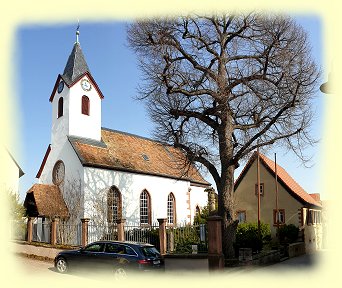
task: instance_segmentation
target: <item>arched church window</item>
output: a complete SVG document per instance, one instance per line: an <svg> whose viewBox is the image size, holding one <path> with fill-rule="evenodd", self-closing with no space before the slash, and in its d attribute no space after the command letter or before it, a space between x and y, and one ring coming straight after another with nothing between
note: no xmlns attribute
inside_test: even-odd
<svg viewBox="0 0 342 288"><path fill-rule="evenodd" d="M58 101L58 118L62 116L63 116L63 97L60 97Z"/></svg>
<svg viewBox="0 0 342 288"><path fill-rule="evenodd" d="M167 204L167 223L171 225L175 224L176 222L175 204L175 198L172 192L168 195Z"/></svg>
<svg viewBox="0 0 342 288"><path fill-rule="evenodd" d="M145 190L140 194L140 224L143 225L150 225L151 223L151 202L149 193Z"/></svg>
<svg viewBox="0 0 342 288"><path fill-rule="evenodd" d="M107 194L107 209L108 207L107 219L108 223L112 223L110 224L116 223L117 220L122 218L122 205L121 194L117 187L113 186L109 190Z"/></svg>
<svg viewBox="0 0 342 288"><path fill-rule="evenodd" d="M89 115L90 106L90 102L88 97L84 95L83 97L82 95L82 114L87 115Z"/></svg>

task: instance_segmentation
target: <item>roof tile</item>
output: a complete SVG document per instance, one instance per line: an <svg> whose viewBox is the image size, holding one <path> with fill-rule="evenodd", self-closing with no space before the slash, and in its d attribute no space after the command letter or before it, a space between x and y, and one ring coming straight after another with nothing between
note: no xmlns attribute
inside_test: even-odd
<svg viewBox="0 0 342 288"><path fill-rule="evenodd" d="M205 181L196 168L192 165L187 169L184 168L184 162L186 159L184 155L181 151L171 146L153 140L138 136L118 131L102 128L102 138L103 144L93 143L80 138L70 137L68 138L74 148L84 166L88 166L101 167L107 169L122 170L145 174L162 176L177 179L181 179L204 185L210 185Z"/></svg>
<svg viewBox="0 0 342 288"><path fill-rule="evenodd" d="M33 205L38 215L31 215L34 216L43 216L48 217L57 216L65 218L69 216L68 209L64 200L62 194L60 190L57 185L38 184L34 184L27 192L26 197L24 202L24 206L29 210ZM34 203L30 203L33 199Z"/></svg>

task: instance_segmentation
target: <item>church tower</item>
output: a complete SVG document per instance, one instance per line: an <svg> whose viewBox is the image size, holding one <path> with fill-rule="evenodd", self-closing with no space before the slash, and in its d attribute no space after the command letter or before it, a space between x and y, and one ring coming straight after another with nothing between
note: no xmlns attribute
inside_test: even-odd
<svg viewBox="0 0 342 288"><path fill-rule="evenodd" d="M101 101L103 97L102 93L92 76L83 54L79 41L79 32L77 28L76 35L76 40L71 53L67 61L63 74L58 75L54 88L50 97L50 101L52 104L52 130L51 141L52 147L62 145L66 140L66 136L74 136L99 141L101 140Z"/></svg>

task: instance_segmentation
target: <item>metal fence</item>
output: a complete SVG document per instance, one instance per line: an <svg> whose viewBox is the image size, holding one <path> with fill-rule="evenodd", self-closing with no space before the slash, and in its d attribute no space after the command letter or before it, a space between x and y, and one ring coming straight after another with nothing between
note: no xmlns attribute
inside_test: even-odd
<svg viewBox="0 0 342 288"><path fill-rule="evenodd" d="M118 235L117 226L116 224L106 225L97 225L93 223L89 223L88 226L88 243L100 240L118 240Z"/></svg>
<svg viewBox="0 0 342 288"><path fill-rule="evenodd" d="M50 235L51 225L49 222L45 222L41 223L38 222L33 224L32 239L33 241L37 242L50 243Z"/></svg>
<svg viewBox="0 0 342 288"><path fill-rule="evenodd" d="M71 245L76 246L81 245L81 223L77 224L72 224L58 223L57 226L57 244Z"/></svg>
<svg viewBox="0 0 342 288"><path fill-rule="evenodd" d="M167 237L167 253L183 254L194 253L205 253L208 251L207 224L191 225L183 224L185 225L173 226L169 226L166 231Z"/></svg>
<svg viewBox="0 0 342 288"><path fill-rule="evenodd" d="M125 240L128 241L132 241L145 243L149 243L153 245L158 249L160 248L159 237L159 224L157 223L152 224L154 225L142 226L134 224L127 224L124 226Z"/></svg>
<svg viewBox="0 0 342 288"><path fill-rule="evenodd" d="M192 225L185 224L176 226L166 226L166 253L186 254L191 253L204 253L208 251L207 224ZM152 225L144 226L135 224L125 223L124 228L124 240L147 243L154 245L160 251L159 226L158 222ZM61 222L57 224L57 235L56 243L59 244L78 246L82 244L82 224L68 224ZM94 222L88 222L88 243L94 242L100 240L118 240L118 225L105 223L104 225L95 224ZM41 222L33 223L32 228L32 241L50 243L51 237L51 223L47 221ZM12 239L26 239L27 229L27 225L18 226L18 223L12 223L11 230Z"/></svg>

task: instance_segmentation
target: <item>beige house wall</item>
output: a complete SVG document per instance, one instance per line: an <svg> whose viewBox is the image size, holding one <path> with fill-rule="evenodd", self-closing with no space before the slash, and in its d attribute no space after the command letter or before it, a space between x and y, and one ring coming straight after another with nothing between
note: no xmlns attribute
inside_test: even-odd
<svg viewBox="0 0 342 288"><path fill-rule="evenodd" d="M258 199L256 194L255 196L255 186L257 183L257 161L254 161L250 168L237 188L235 192L235 210L236 212L240 210L246 211L246 222L257 222L258 212ZM260 160L260 183L264 183L264 196L261 196L260 221L270 225L272 236L275 236L276 230L276 226L273 225L273 210L276 209L276 192L275 179L268 170L264 167ZM303 205L285 190L285 189L282 185L278 183L278 209L285 209L285 224L294 224L296 227L301 225L299 216L300 210Z"/></svg>

